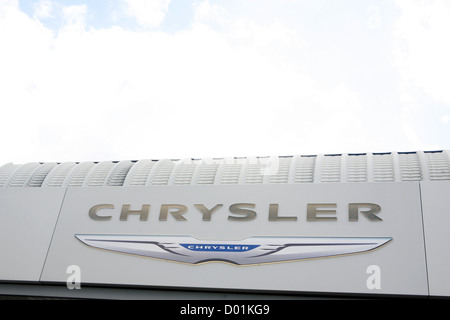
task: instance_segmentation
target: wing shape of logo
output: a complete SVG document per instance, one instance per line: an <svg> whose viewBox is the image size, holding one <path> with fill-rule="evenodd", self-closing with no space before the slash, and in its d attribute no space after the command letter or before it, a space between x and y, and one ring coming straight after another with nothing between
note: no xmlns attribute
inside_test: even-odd
<svg viewBox="0 0 450 320"><path fill-rule="evenodd" d="M326 257L367 252L378 248L393 240L389 237L257 237L252 237L238 241L204 241L188 236L158 236L136 235L100 235L78 234L74 236L85 244L92 247L153 258L192 264L218 261L227 262L239 265L248 265Z"/></svg>

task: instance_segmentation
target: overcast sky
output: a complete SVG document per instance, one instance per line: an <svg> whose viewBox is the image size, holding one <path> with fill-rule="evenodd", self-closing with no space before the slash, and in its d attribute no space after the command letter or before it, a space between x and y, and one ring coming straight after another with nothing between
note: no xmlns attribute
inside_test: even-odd
<svg viewBox="0 0 450 320"><path fill-rule="evenodd" d="M39 161L86 161L247 156L404 151L450 149L450 1L316 0L65 0L0 0L0 164Z"/></svg>

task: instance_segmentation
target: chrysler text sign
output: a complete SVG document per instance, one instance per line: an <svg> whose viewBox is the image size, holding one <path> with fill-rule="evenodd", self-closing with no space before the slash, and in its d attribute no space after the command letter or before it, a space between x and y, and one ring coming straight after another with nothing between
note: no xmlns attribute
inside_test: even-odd
<svg viewBox="0 0 450 320"><path fill-rule="evenodd" d="M419 184L414 183L343 183L263 185L222 185L68 188L64 200L41 280L53 282L65 281L67 265L78 265L82 271L84 283L98 284L279 291L408 294L426 295L427 291L422 222L421 218ZM368 286L368 268L375 265L381 270L380 286Z"/></svg>

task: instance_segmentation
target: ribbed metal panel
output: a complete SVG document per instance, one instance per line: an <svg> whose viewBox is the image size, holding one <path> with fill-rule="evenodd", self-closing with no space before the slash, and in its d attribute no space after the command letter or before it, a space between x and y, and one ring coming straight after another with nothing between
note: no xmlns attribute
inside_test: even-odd
<svg viewBox="0 0 450 320"><path fill-rule="evenodd" d="M422 178L422 173L421 166L417 152L404 152L398 153L400 167L401 181L420 181Z"/></svg>
<svg viewBox="0 0 450 320"><path fill-rule="evenodd" d="M373 170L373 178L375 182L391 182L395 180L394 167L393 158L391 153L382 153L380 154L373 154L372 158Z"/></svg>
<svg viewBox="0 0 450 320"><path fill-rule="evenodd" d="M0 187L5 187L12 173L21 166L21 165L10 163L8 163L0 167Z"/></svg>
<svg viewBox="0 0 450 320"><path fill-rule="evenodd" d="M78 164L74 162L67 162L65 163L61 163L54 167L48 174L44 180L41 186L44 187L61 187L70 171Z"/></svg>
<svg viewBox="0 0 450 320"><path fill-rule="evenodd" d="M313 155L315 156L300 156L296 157L294 170L295 170L293 182L296 183L310 183L314 181L314 179L316 159L317 156Z"/></svg>
<svg viewBox="0 0 450 320"><path fill-rule="evenodd" d="M196 178L196 184L214 184L217 173L219 166L219 165L218 161L206 159L208 160L203 164L199 166Z"/></svg>
<svg viewBox="0 0 450 320"><path fill-rule="evenodd" d="M108 175L104 182L104 186L122 186L130 169L133 165L133 161L119 161L114 167L108 174Z"/></svg>
<svg viewBox="0 0 450 320"><path fill-rule="evenodd" d="M209 159L162 160L116 161L91 162L41 163L36 162L21 164L8 163L0 167L0 187L86 187L109 186L148 186L181 185L252 184L315 183L336 183L349 182L353 183L376 182L439 181L450 180L450 167L449 150L442 151L369 153L357 154L297 155L293 156Z"/></svg>
<svg viewBox="0 0 450 320"><path fill-rule="evenodd" d="M238 184L241 175L241 171L244 164L242 159L233 159L233 163L232 161L231 164L229 160L225 161L226 162L221 165L222 166L221 170L221 174L218 185L219 184Z"/></svg>
<svg viewBox="0 0 450 320"><path fill-rule="evenodd" d="M147 185L168 185L169 179L170 177L175 164L174 162L168 159L164 159L157 162L150 175L149 179L151 180L147 181Z"/></svg>
<svg viewBox="0 0 450 320"><path fill-rule="evenodd" d="M76 187L83 186L85 178L89 173L92 168L97 164L93 162L82 162L73 167L69 172L64 181L62 185L62 186L67 187Z"/></svg>
<svg viewBox="0 0 450 320"><path fill-rule="evenodd" d="M187 185L191 184L197 164L195 163L188 163L178 162L174 168L172 184L177 185Z"/></svg>
<svg viewBox="0 0 450 320"><path fill-rule="evenodd" d="M272 158L270 164L266 169L265 172L268 178L268 183L272 184L275 183L288 183L289 179L289 175L291 167L292 157L281 157L277 158Z"/></svg>
<svg viewBox="0 0 450 320"><path fill-rule="evenodd" d="M128 172L123 184L125 186L145 186L151 170L156 163L157 162L149 159L144 159L138 161L132 165Z"/></svg>
<svg viewBox="0 0 450 320"><path fill-rule="evenodd" d="M25 183L24 187L41 187L45 179L51 170L57 166L57 163L44 163L44 164L37 166L33 173L29 176Z"/></svg>
<svg viewBox="0 0 450 320"><path fill-rule="evenodd" d="M29 178L40 165L39 163L28 163L19 167L11 173L7 182L6 183L6 187L24 187L26 186L26 182Z"/></svg>
<svg viewBox="0 0 450 320"><path fill-rule="evenodd" d="M341 164L341 159L342 155L325 155L322 160L321 169L320 174L321 182L340 182Z"/></svg>
<svg viewBox="0 0 450 320"><path fill-rule="evenodd" d="M96 163L98 164L94 165L86 176L83 182L83 186L87 187L90 186L102 186L105 184L106 178L111 170L114 168L115 165L116 164L110 161L103 161L105 162Z"/></svg>
<svg viewBox="0 0 450 320"><path fill-rule="evenodd" d="M267 158L248 158L246 163L244 167L244 183L247 184L262 184L263 182L263 171L265 170L266 166Z"/></svg>
<svg viewBox="0 0 450 320"><path fill-rule="evenodd" d="M347 162L347 182L366 182L367 180L367 158L366 154L356 154L352 155L348 155Z"/></svg>
<svg viewBox="0 0 450 320"><path fill-rule="evenodd" d="M448 156L446 152L426 152L425 154L427 158L428 164L428 171L430 180L436 181L437 180L450 180L450 168Z"/></svg>

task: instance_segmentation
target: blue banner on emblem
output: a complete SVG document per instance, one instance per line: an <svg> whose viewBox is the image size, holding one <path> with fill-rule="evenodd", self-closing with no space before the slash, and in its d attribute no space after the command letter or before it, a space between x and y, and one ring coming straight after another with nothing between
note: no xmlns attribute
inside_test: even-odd
<svg viewBox="0 0 450 320"><path fill-rule="evenodd" d="M244 252L249 251L256 248L260 246L261 245L246 245L224 244L184 244L180 243L180 245L187 249L194 251L213 251L218 252L216 251L225 252Z"/></svg>

